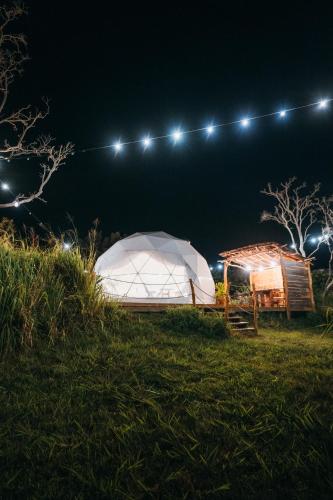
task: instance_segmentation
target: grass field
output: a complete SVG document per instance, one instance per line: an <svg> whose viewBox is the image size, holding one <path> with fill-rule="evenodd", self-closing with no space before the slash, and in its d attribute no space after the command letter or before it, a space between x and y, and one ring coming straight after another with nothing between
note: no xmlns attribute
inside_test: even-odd
<svg viewBox="0 0 333 500"><path fill-rule="evenodd" d="M139 320L120 323L117 331L79 335L51 344L43 339L31 349L7 356L1 363L0 422L1 498L96 498L129 499L152 498L254 498L259 499L332 498L333 480L333 383L333 337L319 335L317 330L283 332L264 329L258 338L225 340L187 333L174 333L162 328L158 321Z"/></svg>

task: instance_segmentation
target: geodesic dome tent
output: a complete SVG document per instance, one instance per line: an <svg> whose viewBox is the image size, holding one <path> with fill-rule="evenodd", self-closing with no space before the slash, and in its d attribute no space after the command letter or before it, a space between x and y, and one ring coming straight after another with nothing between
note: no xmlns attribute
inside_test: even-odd
<svg viewBox="0 0 333 500"><path fill-rule="evenodd" d="M94 272L102 278L102 285L106 294L114 299L126 302L192 304L190 279L192 279L197 303L215 303L215 285L206 260L192 247L188 241L176 238L164 232L150 232L146 233L136 233L116 243L97 259Z"/></svg>

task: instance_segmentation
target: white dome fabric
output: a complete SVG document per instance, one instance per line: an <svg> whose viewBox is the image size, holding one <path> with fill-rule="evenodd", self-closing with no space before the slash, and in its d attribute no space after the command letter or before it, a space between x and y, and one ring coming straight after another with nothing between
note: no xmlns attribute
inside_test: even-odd
<svg viewBox="0 0 333 500"><path fill-rule="evenodd" d="M95 271L102 279L102 285L106 294L114 299L127 302L191 304L192 300L191 288L189 280L192 279L197 303L210 304L215 302L215 285L206 261L187 241L176 238L164 232L136 233L116 243L96 260Z"/></svg>

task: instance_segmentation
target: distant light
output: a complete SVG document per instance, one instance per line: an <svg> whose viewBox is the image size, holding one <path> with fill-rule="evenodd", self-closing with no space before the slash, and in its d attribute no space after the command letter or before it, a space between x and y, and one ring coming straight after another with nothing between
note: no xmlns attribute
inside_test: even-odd
<svg viewBox="0 0 333 500"><path fill-rule="evenodd" d="M144 148L145 149L151 146L152 140L148 135L147 137L145 137L142 141Z"/></svg>
<svg viewBox="0 0 333 500"><path fill-rule="evenodd" d="M206 127L206 129L207 135L211 135L214 131L214 126L212 125L210 125Z"/></svg>
<svg viewBox="0 0 333 500"><path fill-rule="evenodd" d="M217 267L220 271L223 267L223 266L220 262L217 266Z"/></svg>
<svg viewBox="0 0 333 500"><path fill-rule="evenodd" d="M65 250L69 250L71 248L71 244L67 242L64 242L63 245L63 249Z"/></svg>
<svg viewBox="0 0 333 500"><path fill-rule="evenodd" d="M290 248L295 249L296 249L296 246L293 242L290 246Z"/></svg>
<svg viewBox="0 0 333 500"><path fill-rule="evenodd" d="M123 148L123 144L119 142L118 142L113 145L113 146L116 152L120 152L122 149Z"/></svg>
<svg viewBox="0 0 333 500"><path fill-rule="evenodd" d="M279 112L279 116L282 118L284 118L286 115L286 110L282 110Z"/></svg>
<svg viewBox="0 0 333 500"><path fill-rule="evenodd" d="M310 241L312 244L318 243L316 242L321 240L320 239L316 237L312 237L311 236Z"/></svg>
<svg viewBox="0 0 333 500"><path fill-rule="evenodd" d="M253 268L249 265L248 265L245 267L246 271L251 271L252 269Z"/></svg>
<svg viewBox="0 0 333 500"><path fill-rule="evenodd" d="M2 185L1 186L3 190L9 190L9 185L6 183L2 183Z"/></svg>
<svg viewBox="0 0 333 500"><path fill-rule="evenodd" d="M183 135L183 132L179 129L176 130L172 132L172 137L175 143L179 142Z"/></svg>
<svg viewBox="0 0 333 500"><path fill-rule="evenodd" d="M15 208L19 207L19 204L16 200L14 203L14 207L17 207Z"/></svg>
<svg viewBox="0 0 333 500"><path fill-rule="evenodd" d="M241 120L241 125L244 127L248 127L249 125L249 119L245 118Z"/></svg>
<svg viewBox="0 0 333 500"><path fill-rule="evenodd" d="M328 100L326 99L322 99L324 100L320 100L318 104L318 106L321 110L322 109L326 108L328 104Z"/></svg>
<svg viewBox="0 0 333 500"><path fill-rule="evenodd" d="M209 267L210 271L213 271L214 267L213 269L213 266L211 266Z"/></svg>

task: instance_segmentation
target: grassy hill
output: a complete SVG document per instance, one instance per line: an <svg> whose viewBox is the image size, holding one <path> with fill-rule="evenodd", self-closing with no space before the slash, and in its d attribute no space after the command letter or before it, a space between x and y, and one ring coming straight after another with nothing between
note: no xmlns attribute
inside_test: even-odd
<svg viewBox="0 0 333 500"><path fill-rule="evenodd" d="M293 331L279 330L275 317L265 322L276 328L262 330L260 337L249 339L230 338L225 324L218 315L204 315L193 309L174 310L161 317L130 316L121 309L105 302L93 271L93 247L84 259L77 248L67 252L56 238L40 246L33 237L26 241L16 236L12 224L2 221L0 229L0 498L110 498L114 499L237 498L269 499L331 498L333 485L332 394L333 359L333 336L315 327Z"/></svg>
<svg viewBox="0 0 333 500"><path fill-rule="evenodd" d="M121 313L111 331L94 329L94 333L76 334L52 345L43 338L34 347L6 357L1 364L0 412L1 430L1 497L70 498L266 498L331 498L333 484L332 395L333 357L333 339L313 331L278 332L266 330L256 339L227 339L188 332L178 333L169 330L158 320L121 318Z"/></svg>

